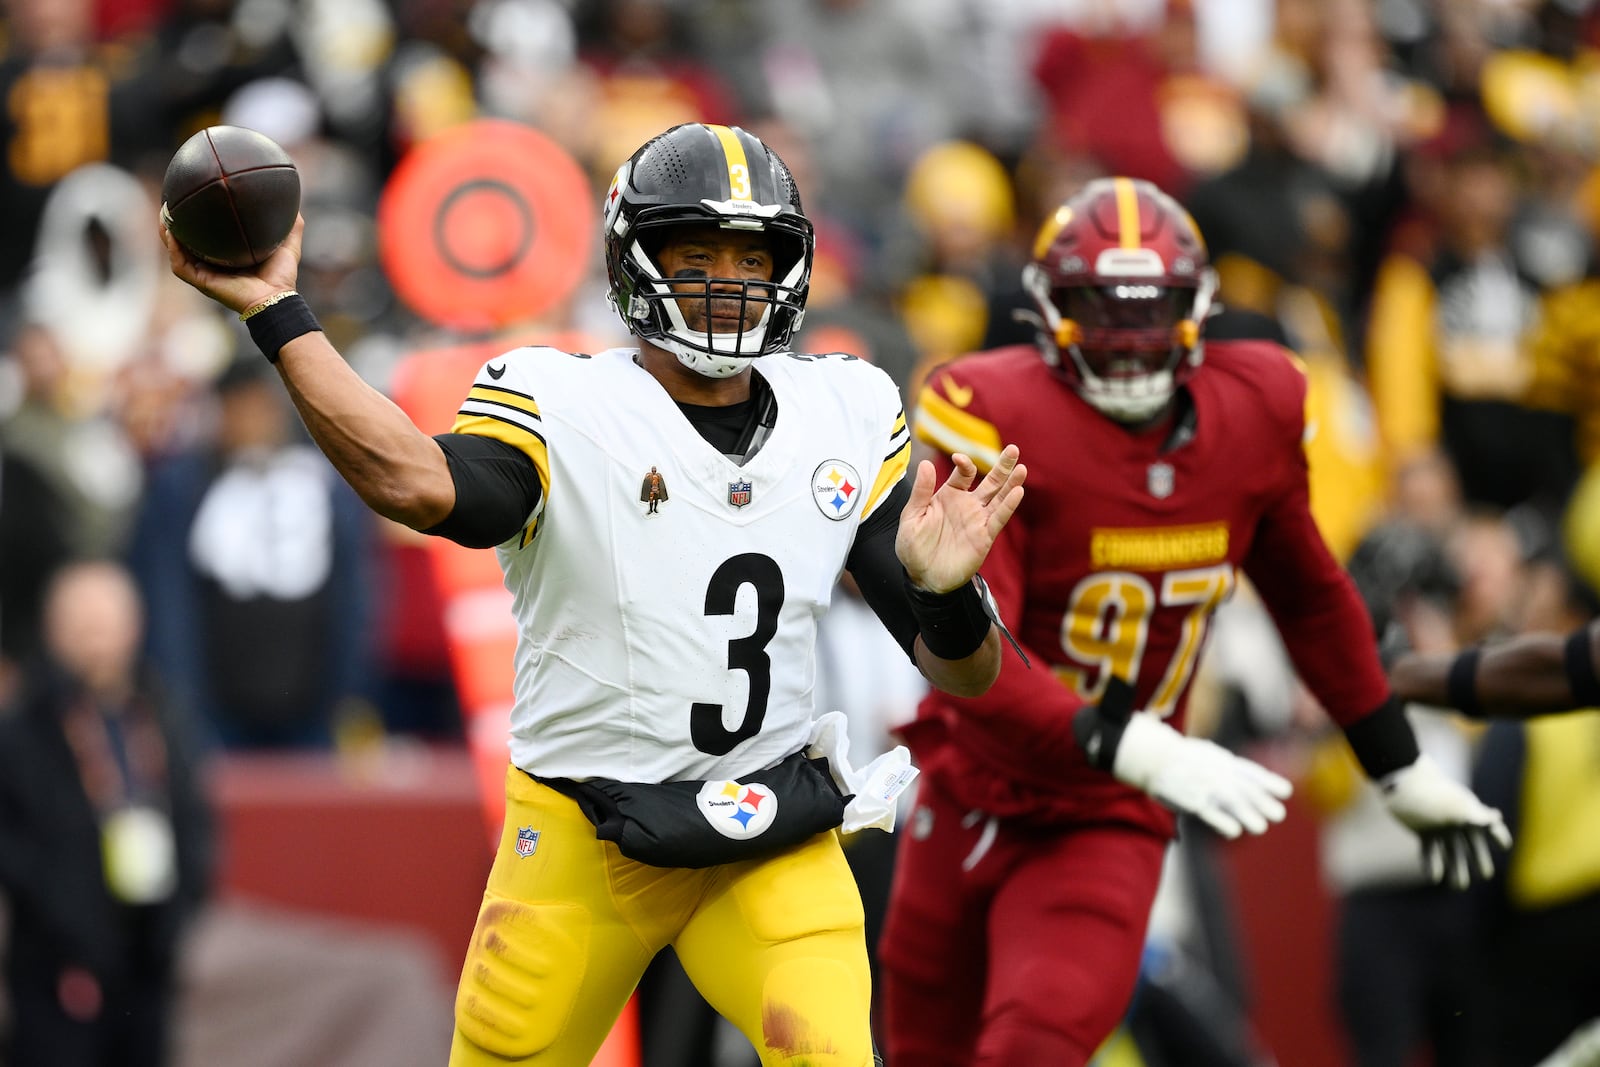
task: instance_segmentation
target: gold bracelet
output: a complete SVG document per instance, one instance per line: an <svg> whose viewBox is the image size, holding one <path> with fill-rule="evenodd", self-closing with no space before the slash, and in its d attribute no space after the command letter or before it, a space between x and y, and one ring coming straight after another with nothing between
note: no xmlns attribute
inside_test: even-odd
<svg viewBox="0 0 1600 1067"><path fill-rule="evenodd" d="M277 303L290 297L299 295L295 289L290 289L277 292L248 308L238 316L241 321L245 321Z"/></svg>

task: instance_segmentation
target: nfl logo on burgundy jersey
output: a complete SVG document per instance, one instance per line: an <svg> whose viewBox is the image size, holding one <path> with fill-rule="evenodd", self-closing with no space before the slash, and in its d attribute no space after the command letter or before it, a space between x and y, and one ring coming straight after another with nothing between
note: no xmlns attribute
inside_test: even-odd
<svg viewBox="0 0 1600 1067"><path fill-rule="evenodd" d="M1170 496L1174 490L1174 468L1169 463L1158 462L1150 465L1147 471L1147 489L1152 496L1158 499L1164 499Z"/></svg>

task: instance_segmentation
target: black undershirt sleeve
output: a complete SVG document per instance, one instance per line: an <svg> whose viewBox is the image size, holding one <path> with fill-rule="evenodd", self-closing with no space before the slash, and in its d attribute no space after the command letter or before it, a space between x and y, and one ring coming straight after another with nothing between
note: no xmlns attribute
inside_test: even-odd
<svg viewBox="0 0 1600 1067"><path fill-rule="evenodd" d="M896 554L895 543L900 516L910 495L911 478L902 478L871 516L862 523L846 561L846 568L855 580L866 602L915 664L914 645L920 628L905 594L905 571Z"/></svg>
<svg viewBox="0 0 1600 1067"><path fill-rule="evenodd" d="M518 535L541 498L541 483L534 462L528 455L510 444L477 434L441 434L434 437L445 454L456 492L456 501L450 516L422 533L443 537L470 548L492 548Z"/></svg>

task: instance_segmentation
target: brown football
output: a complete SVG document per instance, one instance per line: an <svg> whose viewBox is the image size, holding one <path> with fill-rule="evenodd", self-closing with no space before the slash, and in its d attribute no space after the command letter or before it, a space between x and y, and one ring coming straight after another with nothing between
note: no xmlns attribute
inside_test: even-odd
<svg viewBox="0 0 1600 1067"><path fill-rule="evenodd" d="M196 257L214 265L236 269L252 267L266 259L290 233L299 211L301 187L298 171L284 148L255 130L233 126L211 126L191 136L178 150L167 167L162 186L162 216L172 235Z"/></svg>

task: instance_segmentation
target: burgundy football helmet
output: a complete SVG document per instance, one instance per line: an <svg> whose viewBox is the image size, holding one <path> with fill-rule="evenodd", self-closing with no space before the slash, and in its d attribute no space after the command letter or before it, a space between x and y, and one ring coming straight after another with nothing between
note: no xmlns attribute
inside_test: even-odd
<svg viewBox="0 0 1600 1067"><path fill-rule="evenodd" d="M1139 423L1158 415L1202 361L1201 325L1210 309L1217 283L1201 235L1188 213L1171 197L1148 181L1117 177L1092 180L1045 221L1035 240L1032 262L1023 270L1023 282L1039 313L1041 353L1091 406L1118 422Z"/></svg>

